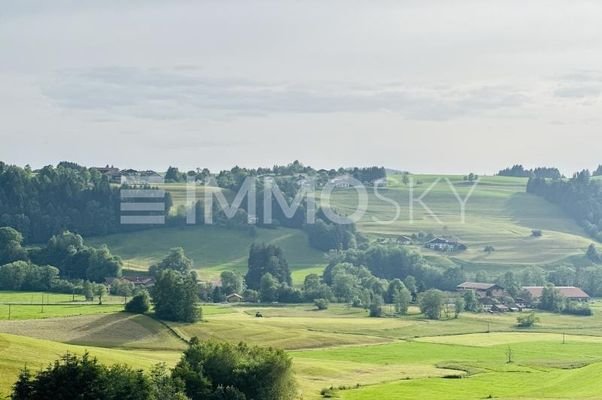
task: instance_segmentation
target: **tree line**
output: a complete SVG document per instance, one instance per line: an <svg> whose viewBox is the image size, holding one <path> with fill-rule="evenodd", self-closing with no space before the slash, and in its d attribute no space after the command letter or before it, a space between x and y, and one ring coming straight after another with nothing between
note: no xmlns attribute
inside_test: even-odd
<svg viewBox="0 0 602 400"><path fill-rule="evenodd" d="M530 178L527 187L527 192L540 196L553 203L557 204L583 227L587 233L597 240L602 242L602 182L591 178L591 174L588 170L584 170L573 175L573 177L567 180L547 180L543 178Z"/></svg>
<svg viewBox="0 0 602 400"><path fill-rule="evenodd" d="M563 176L557 168L551 167L539 167L532 169L527 169L522 165L518 164L501 170L496 174L500 176L521 177L532 178L555 179L553 180L561 179Z"/></svg>

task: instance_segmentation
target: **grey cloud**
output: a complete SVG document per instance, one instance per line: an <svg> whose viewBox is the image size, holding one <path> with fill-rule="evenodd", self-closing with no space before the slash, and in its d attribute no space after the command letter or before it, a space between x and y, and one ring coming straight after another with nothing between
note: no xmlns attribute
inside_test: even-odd
<svg viewBox="0 0 602 400"><path fill-rule="evenodd" d="M588 99L599 97L602 93L602 73L595 71L580 71L565 75L560 78L559 87L554 92L555 97L568 98Z"/></svg>
<svg viewBox="0 0 602 400"><path fill-rule="evenodd" d="M169 70L112 67L61 71L44 88L44 94L64 108L103 111L115 114L155 119L190 118L197 116L227 115L232 116L250 115L257 116L280 113L307 113L368 112L388 111L397 113L408 119L423 120L445 120L463 116L480 115L502 109L519 107L529 100L526 96L511 88L494 86L470 88L438 87L410 87L394 83L386 85L362 85L337 83L304 85L276 82L270 83L239 79L213 78L201 75L201 70L187 67Z"/></svg>

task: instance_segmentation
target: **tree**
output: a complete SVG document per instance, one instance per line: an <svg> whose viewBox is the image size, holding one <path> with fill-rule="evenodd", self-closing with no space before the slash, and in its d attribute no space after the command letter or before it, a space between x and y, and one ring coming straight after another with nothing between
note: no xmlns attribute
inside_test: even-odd
<svg viewBox="0 0 602 400"><path fill-rule="evenodd" d="M159 272L154 286L153 286L151 294L155 308L156 315L161 319L185 322L194 322L198 320L199 316L199 310L197 306L198 300L198 292L196 278L196 274L193 272L183 274L170 269L166 269Z"/></svg>
<svg viewBox="0 0 602 400"><path fill-rule="evenodd" d="M151 266L149 269L150 275L157 276L160 271L167 270L173 270L183 274L185 274L191 271L193 267L193 261L186 256L182 247L178 247L176 248L172 248L167 256L159 263Z"/></svg>
<svg viewBox="0 0 602 400"><path fill-rule="evenodd" d="M435 320L440 319L443 303L443 294L440 290L434 289L430 289L422 294L419 300L419 304L421 312L425 315L426 318Z"/></svg>
<svg viewBox="0 0 602 400"><path fill-rule="evenodd" d="M128 299L126 298L130 296L135 292L135 287L133 283L127 280L123 279L116 279L111 282L110 289L111 294L124 297L124 302Z"/></svg>
<svg viewBox="0 0 602 400"><path fill-rule="evenodd" d="M591 244L590 244L587 250L586 255L589 260L597 264L602 262L602 258L595 245L593 243Z"/></svg>
<svg viewBox="0 0 602 400"><path fill-rule="evenodd" d="M294 381L292 360L283 350L270 348L250 347L243 343L236 345L225 342L200 341L193 337L191 345L173 371L172 376L175 380L183 382L186 394L191 400L224 399L242 400L247 399L276 400L293 400L296 395L296 386Z"/></svg>
<svg viewBox="0 0 602 400"><path fill-rule="evenodd" d="M77 399L88 400L98 399L115 400L144 400L151 399L150 382L141 370L137 371L123 365L116 365L109 367L99 364L96 358L91 358L87 352L82 356L66 354L45 369L34 375L25 370L21 373L17 382L14 386L11 398L15 400Z"/></svg>
<svg viewBox="0 0 602 400"><path fill-rule="evenodd" d="M413 296L415 296L417 292L417 286L415 277L411 275L408 275L403 281L405 286L410 292Z"/></svg>
<svg viewBox="0 0 602 400"><path fill-rule="evenodd" d="M369 316L372 317L381 317L383 313L382 307L384 303L382 296L378 295L374 295L369 308Z"/></svg>
<svg viewBox="0 0 602 400"><path fill-rule="evenodd" d="M10 227L0 227L0 265L8 264L15 261L26 260L28 259L26 250L22 247L23 237L20 232Z"/></svg>
<svg viewBox="0 0 602 400"><path fill-rule="evenodd" d="M457 319L459 317L460 313L464 311L465 309L465 303L463 297L456 297L454 304L454 317Z"/></svg>
<svg viewBox="0 0 602 400"><path fill-rule="evenodd" d="M138 314L143 314L149 311L150 307L150 297L147 291L143 290L137 294L127 303L125 307L125 311L128 312Z"/></svg>
<svg viewBox="0 0 602 400"><path fill-rule="evenodd" d="M315 299L314 302L314 304L318 310L324 310L328 309L329 303L330 302L326 299Z"/></svg>
<svg viewBox="0 0 602 400"><path fill-rule="evenodd" d="M396 312L403 315L407 314L408 309L412 298L410 291L404 287L398 291L394 294L393 301L395 308Z"/></svg>
<svg viewBox="0 0 602 400"><path fill-rule="evenodd" d="M543 288L541 296L538 307L543 310L554 312L561 312L564 307L565 302L565 298L561 294L559 290L552 284L548 284Z"/></svg>
<svg viewBox="0 0 602 400"><path fill-rule="evenodd" d="M261 278L259 294L262 303L269 303L274 302L278 300L278 293L279 283L270 273L266 273Z"/></svg>
<svg viewBox="0 0 602 400"><path fill-rule="evenodd" d="M279 283L284 283L292 287L292 280L288 264L283 251L280 247L272 244L253 244L249 250L248 271L245 277L245 281L248 288L258 290L260 286L261 279L266 273L270 273Z"/></svg>
<svg viewBox="0 0 602 400"><path fill-rule="evenodd" d="M87 301L92 301L94 297L94 286L91 282L87 281L84 281L82 291L82 293Z"/></svg>
<svg viewBox="0 0 602 400"><path fill-rule="evenodd" d="M478 309L478 300L476 295L474 291L473 290L469 290L464 293L463 297L464 303L464 307L466 311L476 312Z"/></svg>
<svg viewBox="0 0 602 400"><path fill-rule="evenodd" d="M535 314L534 312L529 313L529 314L517 317L517 326L522 328L526 328L531 327L536 323L540 320L539 319Z"/></svg>
<svg viewBox="0 0 602 400"><path fill-rule="evenodd" d="M220 276L221 278L222 289L225 295L229 295L235 293L240 294L243 290L243 278L237 273L229 271L223 271Z"/></svg>
<svg viewBox="0 0 602 400"><path fill-rule="evenodd" d="M98 284L94 286L94 293L97 297L98 295L99 303L97 304L101 305L103 304L102 301L103 297L107 295L107 289L105 285L103 284Z"/></svg>

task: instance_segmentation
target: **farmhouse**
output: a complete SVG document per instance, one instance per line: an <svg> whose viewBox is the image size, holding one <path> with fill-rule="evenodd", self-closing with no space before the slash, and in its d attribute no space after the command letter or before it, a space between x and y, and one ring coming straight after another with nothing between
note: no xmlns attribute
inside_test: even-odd
<svg viewBox="0 0 602 400"><path fill-rule="evenodd" d="M122 280L131 283L136 287L141 287L148 288L154 286L155 282L154 278L145 276L126 276L119 278L105 278L105 284L110 287L115 280Z"/></svg>
<svg viewBox="0 0 602 400"><path fill-rule="evenodd" d="M243 298L243 297L236 293L234 293L227 296L226 297L226 302L231 303L238 303L242 302Z"/></svg>
<svg viewBox="0 0 602 400"><path fill-rule="evenodd" d="M494 298L497 297L502 297L504 294L504 289L497 284L489 283L468 282L464 282L456 287L456 290L460 292L474 291L478 298L483 298L490 297Z"/></svg>
<svg viewBox="0 0 602 400"><path fill-rule="evenodd" d="M450 252L454 251L465 250L466 246L458 242L459 241L443 238L435 238L425 243L426 248L438 251Z"/></svg>
<svg viewBox="0 0 602 400"><path fill-rule="evenodd" d="M113 166L106 165L105 167L94 167L90 168L96 170L108 178L110 182L114 182L115 183L119 182L121 178L121 174L120 169Z"/></svg>
<svg viewBox="0 0 602 400"><path fill-rule="evenodd" d="M556 286L555 288L559 290L560 294L566 298L573 301L587 302L591 297L580 288L572 286ZM531 294L533 300L537 300L541 298L544 287L542 286L528 286L522 288Z"/></svg>
<svg viewBox="0 0 602 400"><path fill-rule="evenodd" d="M330 180L329 183L333 186L337 188L347 188L354 187L357 183L358 182L351 177L352 176L346 175L344 176L337 177L335 178Z"/></svg>
<svg viewBox="0 0 602 400"><path fill-rule="evenodd" d="M404 245L411 245L413 242L411 238L407 236L402 235L397 237L397 244Z"/></svg>

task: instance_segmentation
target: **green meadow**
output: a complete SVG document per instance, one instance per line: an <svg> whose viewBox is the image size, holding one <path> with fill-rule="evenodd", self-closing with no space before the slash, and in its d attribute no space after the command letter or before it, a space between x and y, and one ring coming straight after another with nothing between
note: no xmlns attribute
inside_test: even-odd
<svg viewBox="0 0 602 400"><path fill-rule="evenodd" d="M556 206L538 197L525 192L527 180L523 178L484 176L476 183L465 182L462 176L446 175L409 175L410 180L405 184L401 174L390 174L387 187L378 188L378 196L371 187L367 190L368 208L357 224L358 230L370 238L391 237L422 232L455 237L468 246L466 251L449 254L444 254L413 246L435 265L446 266L457 264L463 265L467 271L488 270L495 272L530 265L549 267L561 264L579 264L584 262L583 255L591 240L575 222ZM258 229L254 238L245 229L228 229L216 226L189 226L184 227L157 229L98 237L88 239L94 245L107 244L114 253L122 257L128 270L143 271L159 260L173 247L183 247L203 279L217 279L222 270L245 272L249 245L255 241L276 243L284 249L292 271L295 284L302 283L304 276L310 273L320 273L326 263L324 254L309 247L304 232L291 229ZM329 204L340 213L351 214L356 208L359 198L354 188L334 190ZM186 203L186 185L181 184L163 184L164 189L170 192L176 206ZM199 199L206 194L206 189L196 186L196 195ZM533 229L543 230L543 236L538 238L530 236ZM489 254L482 251L487 246L493 246L496 250ZM465 203L463 219L459 199ZM391 200L398 205L399 215ZM419 203L419 198L429 210Z"/></svg>
<svg viewBox="0 0 602 400"><path fill-rule="evenodd" d="M136 271L146 271L150 265L159 261L174 247L184 247L187 256L193 260L195 268L202 279L218 279L221 271L228 270L246 273L249 248L253 242L264 242L277 244L283 248L296 283L302 283L306 274L322 270L326 260L323 253L309 247L306 236L302 231L282 228L276 229L257 229L257 237L252 237L246 230L225 228L216 226L187 226L183 227L156 229L92 238L88 241L95 245L107 244L113 253L123 257L125 269Z"/></svg>
<svg viewBox="0 0 602 400"><path fill-rule="evenodd" d="M117 312L47 318L36 316L15 321L0 321L0 391L7 394L21 367L40 368L67 351L79 353L88 351L106 363L127 363L146 370L158 362L175 363L186 346L183 340L195 336L205 340L245 341L251 344L284 348L292 357L300 394L304 400L325 398L320 393L342 399L403 399L415 396L431 399L499 398L504 399L593 399L600 398L599 374L602 370L602 304L594 303L595 316L584 317L539 313L540 323L531 329L516 329L516 313L498 315L465 313L457 319L433 321L423 319L416 308L412 307L409 315L399 318L370 318L365 310L336 304L324 311L317 311L309 304L291 306L239 305L204 305L204 320L195 324L172 323L168 326L150 317ZM93 305L75 304L71 306L86 308ZM255 318L256 311L262 312L263 318ZM508 349L513 355L508 363Z"/></svg>
<svg viewBox="0 0 602 400"><path fill-rule="evenodd" d="M378 198L373 189L368 189L368 209L358 224L359 231L374 237L391 236L423 232L456 237L468 246L469 250L448 256L454 261L485 268L533 264L545 265L562 262L569 256L582 255L591 241L579 226L560 209L541 198L525 193L527 178L497 177L483 177L476 183L465 182L461 176L411 175L408 184L403 183L402 175L390 175L387 188L378 188L378 194L399 204L399 216L396 220L396 209L390 202ZM333 192L332 206L343 213L349 214L355 210L358 203L358 196L353 188ZM541 229L544 233L540 239L531 237L532 229ZM441 258L440 253L419 249L426 255ZM488 255L483 250L486 245L492 245L496 250ZM465 203L464 220L461 211L461 205L456 195ZM424 203L425 207L419 203L418 198Z"/></svg>

